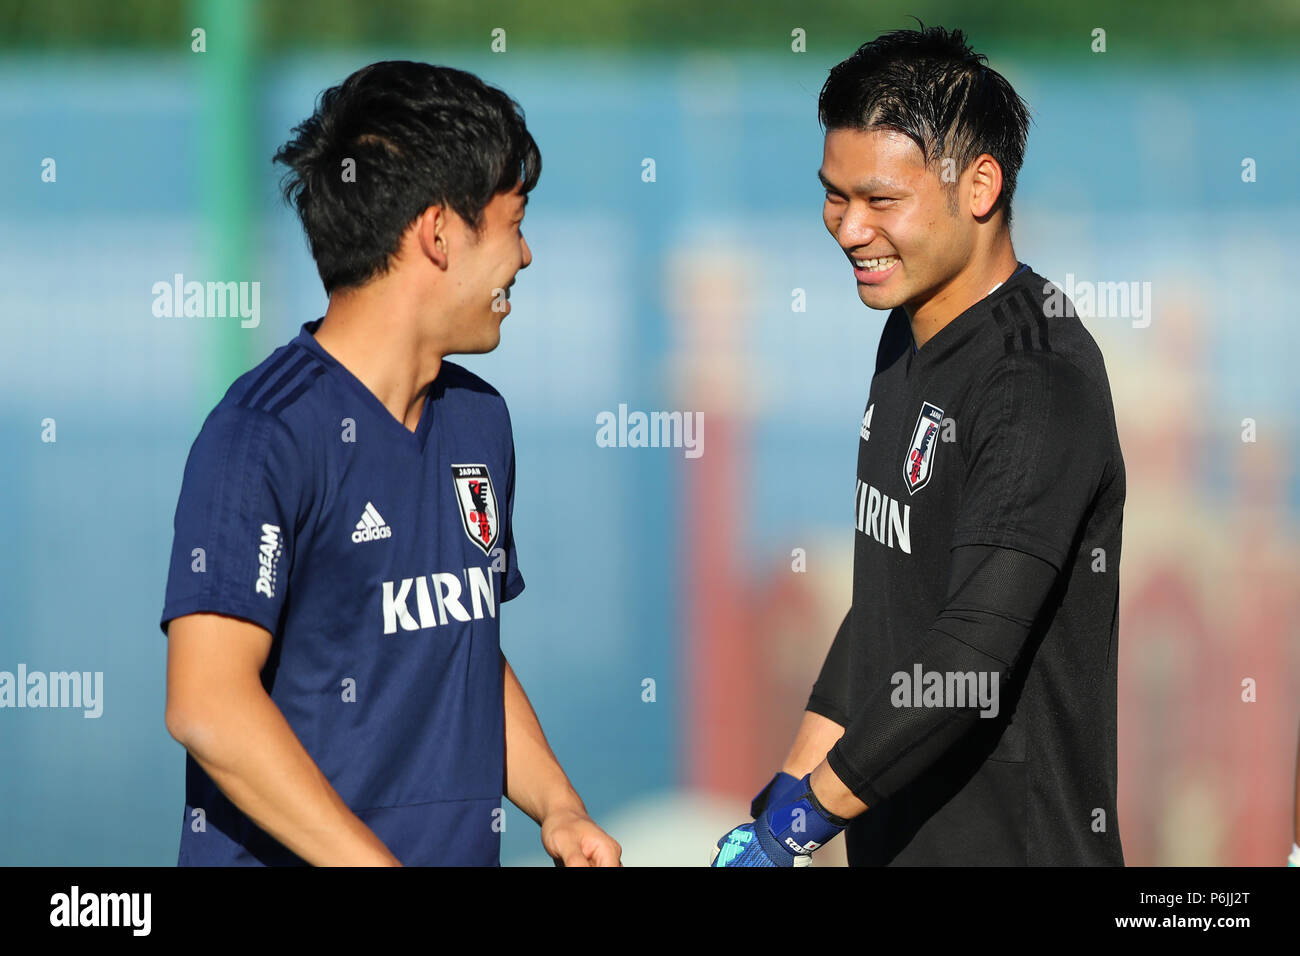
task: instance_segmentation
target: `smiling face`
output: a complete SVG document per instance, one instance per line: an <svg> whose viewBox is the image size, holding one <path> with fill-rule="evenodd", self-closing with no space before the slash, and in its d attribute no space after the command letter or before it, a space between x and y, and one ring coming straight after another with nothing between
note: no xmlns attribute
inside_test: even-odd
<svg viewBox="0 0 1300 956"><path fill-rule="evenodd" d="M825 136L823 163L818 175L827 190L823 213L825 225L850 261L862 302L872 309L887 310L903 305L914 312L947 287L970 262L978 231L975 217L960 215L960 202L969 178L964 174L957 184L956 201L934 170L926 168L920 148L909 137L892 129L830 129Z"/></svg>
<svg viewBox="0 0 1300 956"><path fill-rule="evenodd" d="M456 304L449 334L449 352L472 354L492 351L499 344L501 322L510 311L509 290L519 271L532 263L531 252L521 231L527 196L520 193L518 183L513 190L496 194L483 210L481 231L477 235L463 220L453 215L449 226L455 233L455 242L449 253L451 287L448 292Z"/></svg>

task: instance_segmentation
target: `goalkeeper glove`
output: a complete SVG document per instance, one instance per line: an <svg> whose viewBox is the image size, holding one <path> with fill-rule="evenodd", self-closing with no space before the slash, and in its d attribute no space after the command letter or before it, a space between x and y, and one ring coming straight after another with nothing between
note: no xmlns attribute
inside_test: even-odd
<svg viewBox="0 0 1300 956"><path fill-rule="evenodd" d="M800 780L781 770L772 779L751 801L750 816L755 819L765 811L769 806L782 803L799 795Z"/></svg>
<svg viewBox="0 0 1300 956"><path fill-rule="evenodd" d="M738 826L722 837L714 847L710 867L783 867L806 866L811 863L811 853L837 835L849 823L825 810L812 791L810 773L800 780L793 793L760 814L754 822Z"/></svg>

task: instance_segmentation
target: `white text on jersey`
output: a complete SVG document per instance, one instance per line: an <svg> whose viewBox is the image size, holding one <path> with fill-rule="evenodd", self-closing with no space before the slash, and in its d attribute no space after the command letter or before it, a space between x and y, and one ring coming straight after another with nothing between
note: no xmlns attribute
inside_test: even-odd
<svg viewBox="0 0 1300 956"><path fill-rule="evenodd" d="M897 539L897 546L904 552L910 554L910 504L903 505L862 481L858 479L856 493L856 527L858 531L869 535L889 548L894 548Z"/></svg>
<svg viewBox="0 0 1300 956"><path fill-rule="evenodd" d="M385 635L395 634L399 628L407 631L447 624L449 619L465 622L483 618L485 607L488 616L495 617L495 600L492 568L470 566L459 575L449 572L438 572L398 582L386 581L382 583L382 609ZM469 591L471 609L467 610L460 599L465 588ZM417 619L413 617L407 604L413 589ZM462 577L467 584L462 588Z"/></svg>
<svg viewBox="0 0 1300 956"><path fill-rule="evenodd" d="M279 537L280 527L263 523L261 543L259 549L259 571L255 591L269 598L273 598L276 575L276 565L281 552Z"/></svg>
<svg viewBox="0 0 1300 956"><path fill-rule="evenodd" d="M355 543L384 539L392 536L392 529L368 500L363 511L361 520L356 523L356 530L352 533L351 540Z"/></svg>

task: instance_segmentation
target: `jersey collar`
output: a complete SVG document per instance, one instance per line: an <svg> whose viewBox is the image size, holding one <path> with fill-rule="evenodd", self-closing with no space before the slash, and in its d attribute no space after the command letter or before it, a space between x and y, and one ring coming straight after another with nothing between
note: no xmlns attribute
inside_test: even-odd
<svg viewBox="0 0 1300 956"><path fill-rule="evenodd" d="M985 297L973 304L966 310L950 321L931 337L921 349L917 349L905 311L903 317L908 329L909 340L912 346L910 356L911 360L923 362L943 351L943 344L951 340L959 340L961 330L968 325L976 324L992 303L1022 283L1032 272L1026 263L1018 263L1017 268L1008 279L995 285Z"/></svg>
<svg viewBox="0 0 1300 956"><path fill-rule="evenodd" d="M395 417L371 390L333 356L321 346L314 335L324 318L320 317L303 324L294 342L321 359L335 376L343 381L347 388L359 395L361 401L371 408L379 419L388 423L385 427L393 434L396 440L413 443L420 451L424 448L434 413L434 396L440 389L437 381L428 389L417 428L414 433Z"/></svg>

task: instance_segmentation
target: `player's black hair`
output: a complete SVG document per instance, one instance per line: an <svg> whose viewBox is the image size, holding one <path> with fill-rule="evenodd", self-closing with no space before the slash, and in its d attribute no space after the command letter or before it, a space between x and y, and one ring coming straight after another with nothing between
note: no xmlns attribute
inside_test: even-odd
<svg viewBox="0 0 1300 956"><path fill-rule="evenodd" d="M523 111L506 93L461 70L408 61L383 61L366 66L321 94L313 115L294 128L292 138L277 151L272 161L288 166L282 182L283 196L296 207L326 292L356 286L386 271L404 230L430 205L446 204L480 234L483 210L494 196L520 183L525 194L535 186L541 171L540 151L525 125ZM345 160L355 161L355 182L345 176Z"/></svg>
<svg viewBox="0 0 1300 956"><path fill-rule="evenodd" d="M943 158L953 158L958 177L981 154L987 153L999 162L1003 175L1003 188L994 209L1001 208L1008 224L1011 218L1011 204L1024 155L1030 117L1028 107L1004 77L987 66L987 56L973 52L961 30L926 27L918 21L919 30L903 29L881 35L832 68L819 96L818 116L825 130L894 128L916 142L930 168L938 169ZM946 181L951 209L956 210L956 182Z"/></svg>

